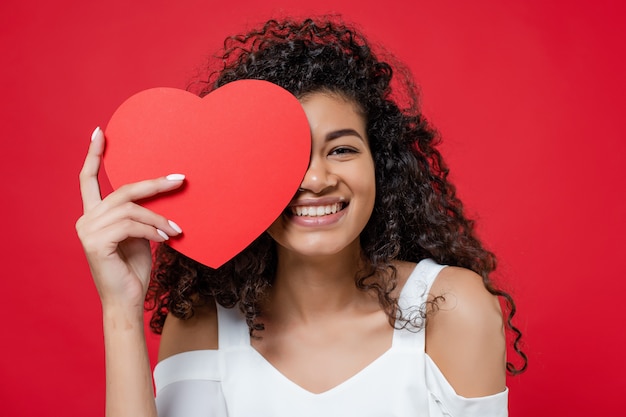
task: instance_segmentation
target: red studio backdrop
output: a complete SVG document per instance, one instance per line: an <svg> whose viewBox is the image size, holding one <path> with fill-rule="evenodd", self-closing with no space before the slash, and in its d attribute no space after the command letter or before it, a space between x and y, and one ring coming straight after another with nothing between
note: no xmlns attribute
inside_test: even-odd
<svg viewBox="0 0 626 417"><path fill-rule="evenodd" d="M338 13L362 28L371 40L384 45L409 66L421 87L424 112L443 135L443 149L457 187L486 244L500 256L496 278L517 297L519 311L515 321L524 333L524 348L531 360L526 374L509 378L511 417L618 415L623 406L626 367L623 298L626 288L620 264L625 260L624 173L626 149L622 116L625 109L624 5L620 1L492 0L389 1L321 0L310 2L242 0L238 2L140 0L104 2L7 0L0 5L0 56L2 219L2 285L4 319L0 347L0 402L3 416L85 416L104 414L104 365L100 305L73 226L81 211L77 177L93 128L105 125L118 105L134 93L152 87L185 88L226 36L274 16ZM148 336L153 362L159 338Z"/></svg>

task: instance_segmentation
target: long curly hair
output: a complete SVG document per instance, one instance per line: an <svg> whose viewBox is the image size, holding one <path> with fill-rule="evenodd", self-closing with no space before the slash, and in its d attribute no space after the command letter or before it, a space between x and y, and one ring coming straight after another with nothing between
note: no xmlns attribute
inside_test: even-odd
<svg viewBox="0 0 626 417"><path fill-rule="evenodd" d="M420 112L417 88L409 71L382 48L375 49L360 33L337 18L326 16L318 19L271 21L245 34L226 38L217 69L209 69L207 76L193 85L200 97L232 81L243 79L267 80L288 90L298 98L319 91L336 94L356 104L365 116L370 147L375 165L376 197L373 213L360 238L365 268L355 279L355 285L363 291L374 291L392 323L402 323L396 299L391 294L398 284L393 260L417 262L428 257L439 263L467 268L481 275L486 290L504 300L507 329L513 333L513 348L523 360L520 368L508 362L506 367L513 375L526 369L527 359L519 347L521 333L511 322L517 308L511 296L495 286L489 275L496 269L496 257L484 248L474 232L474 223L464 215L463 206L448 178L448 169L437 147L441 139ZM146 307L154 310L150 324L153 331L160 334L167 312L183 319L191 317L198 306L214 301L227 308L239 307L245 315L251 334L262 331L264 326L257 322L263 298L274 279L277 261L275 243L265 232L238 255L218 269L207 268L163 244L155 249L155 261ZM425 315L410 318L413 326L423 327Z"/></svg>

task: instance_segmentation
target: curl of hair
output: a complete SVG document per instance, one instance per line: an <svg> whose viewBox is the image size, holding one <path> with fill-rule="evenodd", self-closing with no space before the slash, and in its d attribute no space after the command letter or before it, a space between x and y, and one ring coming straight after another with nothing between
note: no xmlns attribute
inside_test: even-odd
<svg viewBox="0 0 626 417"><path fill-rule="evenodd" d="M397 300L391 295L398 282L393 262L397 259L414 262L430 258L439 263L467 268L481 275L486 290L505 300L507 328L514 334L513 349L521 356L522 364L518 369L510 361L506 367L513 375L526 369L527 357L519 348L521 333L511 322L517 308L511 296L495 286L490 277L496 266L495 256L485 249L475 234L473 221L466 217L453 185L448 179L448 169L437 147L441 139L419 110L417 89L408 70L383 50L375 51L362 35L334 17L298 21L269 21L262 27L241 35L227 38L220 59L221 67L211 72L205 80L196 84L200 97L227 83L241 79L267 80L281 86L300 98L316 92L335 94L355 103L366 119L368 136L376 174L376 199L373 213L361 236L361 246L366 267L355 279L356 286L365 291L374 291L392 323L423 327L424 314L404 318L398 313ZM155 266L147 299L147 307L155 310L150 323L152 330L160 334L167 312L181 318L193 316L194 307L212 300L228 308L238 306L245 315L251 334L264 329L257 321L262 300L273 282L277 259L274 242L264 233L242 252L220 268L212 269L195 262L163 244L155 250ZM385 60L378 59L379 54L385 54Z"/></svg>

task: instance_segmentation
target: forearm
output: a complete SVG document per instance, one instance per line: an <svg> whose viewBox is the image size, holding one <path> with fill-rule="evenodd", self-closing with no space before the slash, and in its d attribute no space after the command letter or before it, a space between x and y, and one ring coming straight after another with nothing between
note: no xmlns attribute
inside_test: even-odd
<svg viewBox="0 0 626 417"><path fill-rule="evenodd" d="M157 417L150 366L147 350L143 325L142 311L130 311L119 308L104 308L103 319L106 360L106 417Z"/></svg>

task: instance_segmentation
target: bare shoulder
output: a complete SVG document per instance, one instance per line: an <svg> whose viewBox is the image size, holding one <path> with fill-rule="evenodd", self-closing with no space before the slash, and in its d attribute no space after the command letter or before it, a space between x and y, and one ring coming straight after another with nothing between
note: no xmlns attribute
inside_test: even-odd
<svg viewBox="0 0 626 417"><path fill-rule="evenodd" d="M496 321L500 327L502 323L501 309L497 298L487 291L480 275L468 269L456 267L447 267L442 269L432 286L430 292L431 300L435 297L444 297L436 302L442 316L449 318L461 319L467 322L472 322L476 325L490 324L483 320Z"/></svg>
<svg viewBox="0 0 626 417"><path fill-rule="evenodd" d="M159 349L158 361L161 361L176 354L188 351L197 350L218 349L218 336L217 313L215 303L194 308L194 315L190 318L186 320L179 319L171 314L167 316L163 329Z"/></svg>
<svg viewBox="0 0 626 417"><path fill-rule="evenodd" d="M487 291L479 275L469 270L455 267L446 267L439 274L430 291L430 300L435 300L436 306L428 315L426 329L426 351L458 394L467 397L476 397L494 394L505 390L506 368L506 346L502 314L498 299Z"/></svg>

